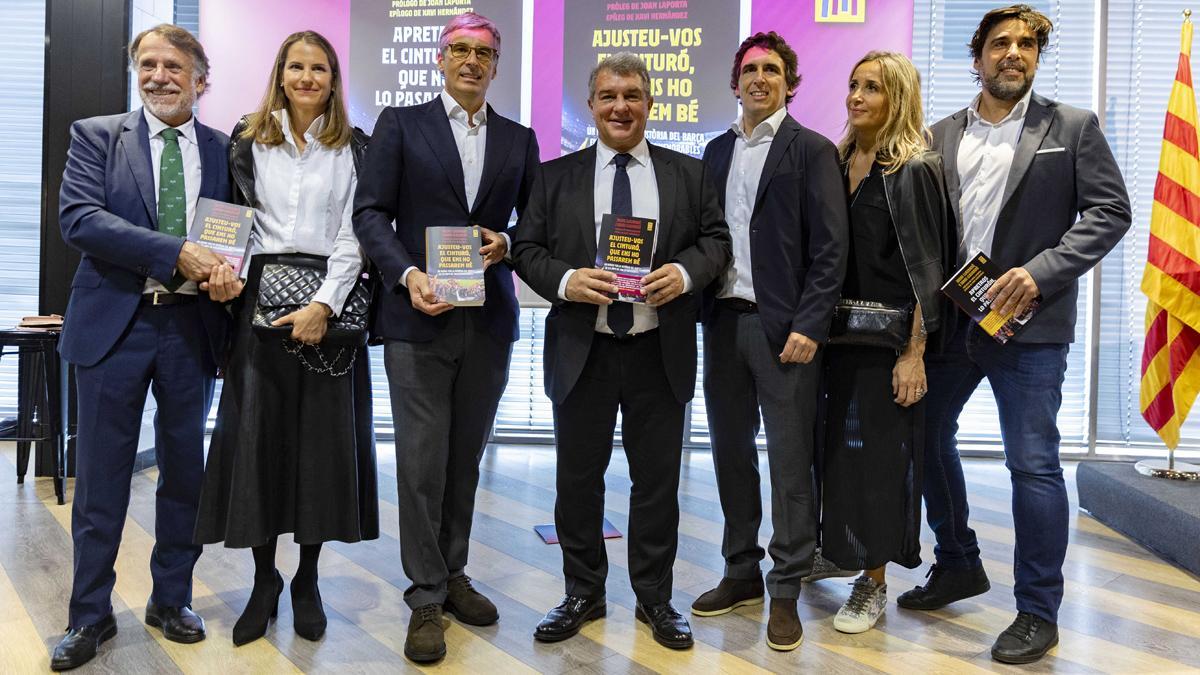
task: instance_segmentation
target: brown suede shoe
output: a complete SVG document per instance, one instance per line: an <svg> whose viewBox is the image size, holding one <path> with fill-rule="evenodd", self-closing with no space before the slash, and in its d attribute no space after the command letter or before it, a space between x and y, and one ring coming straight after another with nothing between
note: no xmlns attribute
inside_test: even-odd
<svg viewBox="0 0 1200 675"><path fill-rule="evenodd" d="M410 618L404 650L405 656L416 663L430 663L442 659L446 653L441 605L431 603L414 609Z"/></svg>
<svg viewBox="0 0 1200 675"><path fill-rule="evenodd" d="M803 629L797 613L796 604L796 599L771 599L769 617L767 631L767 643L770 648L779 651L790 651L796 649L803 642Z"/></svg>
<svg viewBox="0 0 1200 675"><path fill-rule="evenodd" d="M745 606L758 605L762 603L764 596L763 583L761 578L744 580L742 579L722 578L717 587L704 593L695 600L691 607L692 614L699 616L714 616L727 613L738 607Z"/></svg>
<svg viewBox="0 0 1200 675"><path fill-rule="evenodd" d="M478 626L486 626L497 622L499 617L497 608L490 600L473 588L470 578L465 575L460 575L447 580L447 596L442 607L444 612L452 615L463 623Z"/></svg>

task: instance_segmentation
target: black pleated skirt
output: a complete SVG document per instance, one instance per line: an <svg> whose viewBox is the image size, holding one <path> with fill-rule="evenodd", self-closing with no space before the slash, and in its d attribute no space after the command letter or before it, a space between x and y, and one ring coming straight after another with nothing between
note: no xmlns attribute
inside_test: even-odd
<svg viewBox="0 0 1200 675"><path fill-rule="evenodd" d="M230 358L226 367L216 424L208 454L195 535L196 544L223 542L230 548L258 546L276 536L292 532L298 544L315 544L333 540L353 542L378 538L378 495L370 381L367 348L340 348L324 345L303 347L301 354L314 366L323 359L343 371L353 352L354 362L345 373L337 376L313 371L284 346L295 342L260 338L250 325L262 267L279 256L254 255L244 292L234 304L236 320Z"/></svg>
<svg viewBox="0 0 1200 675"><path fill-rule="evenodd" d="M821 536L823 556L843 569L867 570L893 562L912 569L920 565L920 540L924 405L921 401L906 409L896 404L892 392L892 371L897 356L889 349L833 345L825 353L824 393L825 419L820 466L822 510Z"/></svg>

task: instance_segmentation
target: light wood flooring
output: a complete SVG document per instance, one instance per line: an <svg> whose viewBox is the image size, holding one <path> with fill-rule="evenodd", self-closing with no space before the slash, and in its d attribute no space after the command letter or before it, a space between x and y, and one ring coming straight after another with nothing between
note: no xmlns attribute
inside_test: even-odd
<svg viewBox="0 0 1200 675"><path fill-rule="evenodd" d="M530 633L545 611L559 601L562 590L559 548L543 544L531 527L552 521L554 458L551 448L500 445L489 449L484 460L468 573L501 610L500 624L479 629L452 622L446 634L450 655L429 670L472 673L819 672L935 673L1016 670L990 661L990 642L1014 617L1011 562L1013 544L1008 473L998 461L966 461L973 525L980 538L992 592L940 611L924 613L899 610L893 597L922 581L927 565L915 571L889 566L889 607L875 629L855 637L837 633L831 618L849 593L848 579L832 579L805 586L799 607L806 640L794 653L776 653L765 646L766 608L746 607L719 618L691 618L697 646L681 653L661 648L633 617L634 598L627 577L625 539L609 540L608 618L588 625L578 637L551 646L534 642ZM169 642L140 622L151 587L147 556L152 545L155 469L134 476L132 501L118 564L113 603L120 632L82 672L161 673L399 672L417 669L401 655L409 612L401 597L407 583L399 563L394 461L390 446L379 447L382 538L373 542L326 546L319 573L330 628L322 642L311 643L294 635L287 592L282 596L278 621L263 640L234 649L229 633L249 595L252 566L249 552L208 545L195 570L194 607L207 621L209 639L191 646ZM1026 671L1148 673L1200 671L1200 579L1163 562L1139 546L1077 510L1072 513L1065 602L1060 617L1061 645ZM15 484L13 444L0 444L0 673L46 672L49 652L65 630L71 575L70 506L56 506L48 478ZM722 519L709 454L685 453L680 499L682 511L674 603L681 611L720 579ZM607 517L625 531L629 482L624 458L616 452L608 475ZM286 579L295 568L298 549L289 541L280 545L279 566ZM924 558L932 560L932 535L924 532ZM1074 507L1074 466L1066 470Z"/></svg>

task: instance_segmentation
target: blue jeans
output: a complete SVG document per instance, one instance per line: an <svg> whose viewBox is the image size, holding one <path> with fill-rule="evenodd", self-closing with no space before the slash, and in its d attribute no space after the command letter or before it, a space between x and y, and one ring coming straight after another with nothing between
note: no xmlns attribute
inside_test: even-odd
<svg viewBox="0 0 1200 675"><path fill-rule="evenodd" d="M1069 504L1058 453L1060 436L1055 419L1061 405L1068 344L997 343L959 312L952 324L956 334L943 353L925 357L928 381L924 491L928 522L936 537L935 557L940 567L966 569L980 565L978 539L969 526L965 482L956 444L959 414L984 376L989 380L997 405L1006 460L1012 483L1012 509L1016 538L1014 550L1014 590L1017 608L1056 623L1063 592L1062 570L1068 539Z"/></svg>

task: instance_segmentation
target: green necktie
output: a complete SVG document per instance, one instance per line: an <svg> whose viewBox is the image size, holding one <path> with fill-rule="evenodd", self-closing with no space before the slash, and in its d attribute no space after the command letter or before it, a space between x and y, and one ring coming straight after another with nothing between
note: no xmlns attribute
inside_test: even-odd
<svg viewBox="0 0 1200 675"><path fill-rule="evenodd" d="M168 128L159 132L164 141L160 165L158 203L158 231L182 238L187 236L186 219L186 196L182 155L178 139L180 132L176 129ZM174 292L185 280L176 272L170 280L162 280L168 291Z"/></svg>

